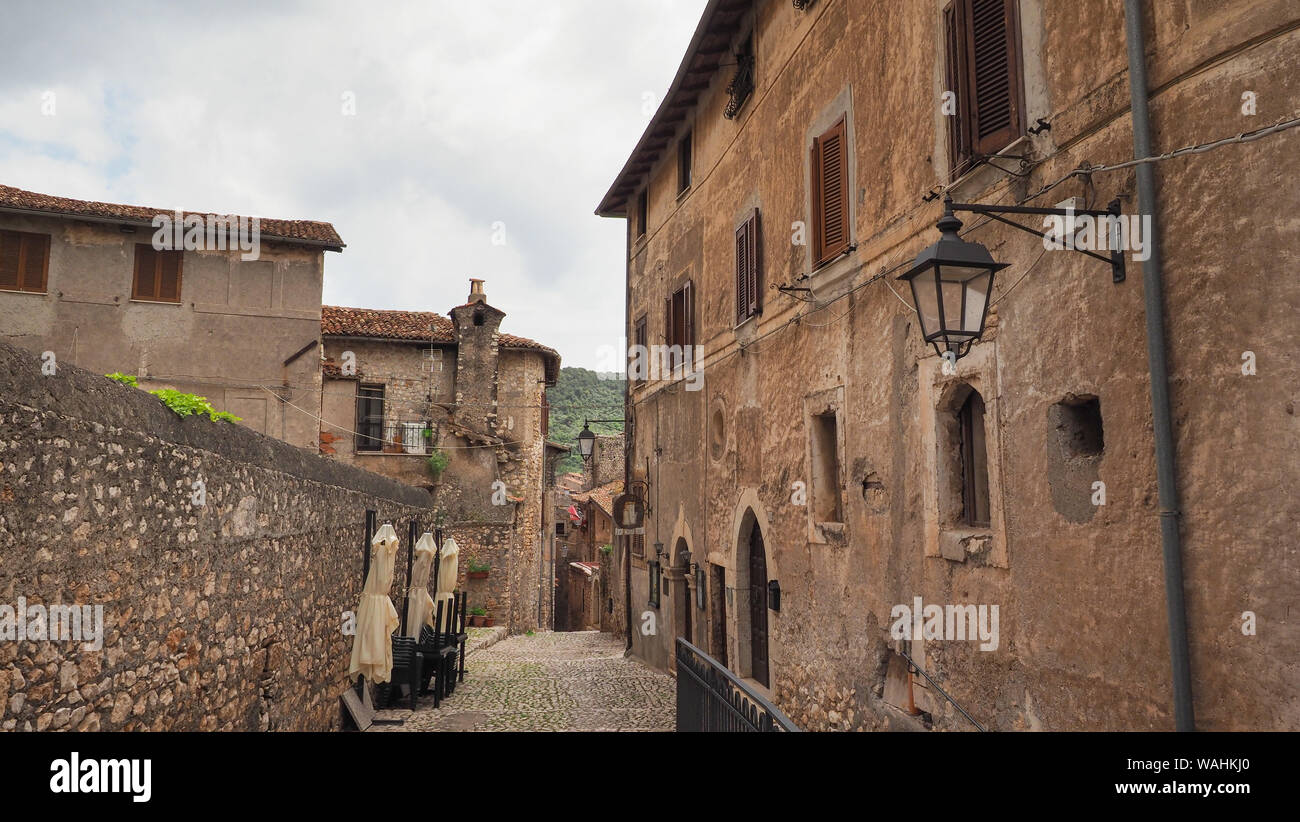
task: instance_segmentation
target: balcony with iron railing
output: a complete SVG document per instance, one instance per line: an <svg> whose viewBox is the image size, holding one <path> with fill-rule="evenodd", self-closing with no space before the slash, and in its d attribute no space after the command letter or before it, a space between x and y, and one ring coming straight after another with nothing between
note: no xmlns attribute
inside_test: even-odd
<svg viewBox="0 0 1300 822"><path fill-rule="evenodd" d="M377 418L363 418L358 424L355 436L355 451L359 454L373 454L427 456L435 450L437 431L428 420L415 417L386 416Z"/></svg>

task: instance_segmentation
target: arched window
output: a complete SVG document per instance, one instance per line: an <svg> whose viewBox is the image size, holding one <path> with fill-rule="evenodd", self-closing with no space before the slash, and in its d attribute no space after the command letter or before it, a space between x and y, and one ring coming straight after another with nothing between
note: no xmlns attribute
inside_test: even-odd
<svg viewBox="0 0 1300 822"><path fill-rule="evenodd" d="M985 404L980 394L973 389L958 411L959 451L961 463L962 493L963 510L961 519L964 524L971 526L988 527L991 523L985 429Z"/></svg>

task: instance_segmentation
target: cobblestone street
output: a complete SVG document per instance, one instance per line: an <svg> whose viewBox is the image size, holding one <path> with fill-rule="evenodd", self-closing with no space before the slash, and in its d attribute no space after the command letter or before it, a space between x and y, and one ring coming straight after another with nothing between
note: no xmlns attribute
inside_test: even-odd
<svg viewBox="0 0 1300 822"><path fill-rule="evenodd" d="M421 698L418 710L380 710L378 717L405 719L402 725L372 727L376 731L672 731L675 725L675 683L671 678L623 656L624 642L598 632L548 632L510 637L472 652L467 658L465 680L439 709L434 709L432 696Z"/></svg>

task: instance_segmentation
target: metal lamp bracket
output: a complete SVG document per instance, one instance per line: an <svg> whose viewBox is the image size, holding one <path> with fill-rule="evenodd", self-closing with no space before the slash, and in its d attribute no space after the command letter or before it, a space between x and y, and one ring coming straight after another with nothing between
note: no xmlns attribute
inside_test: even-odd
<svg viewBox="0 0 1300 822"><path fill-rule="evenodd" d="M1045 233L1008 219L1001 215L1010 214L1043 215L1065 217L1088 216L1098 218L1118 218L1122 217L1119 198L1110 201L1106 210L1084 209L1072 211L1058 208L1019 206L989 205L972 203L952 203L948 204L953 212L961 211L985 215L992 219L1036 236L1043 240L1047 238ZM1082 249L1069 249L1110 264L1113 284L1123 283L1126 277L1123 249L1111 248L1108 256Z"/></svg>

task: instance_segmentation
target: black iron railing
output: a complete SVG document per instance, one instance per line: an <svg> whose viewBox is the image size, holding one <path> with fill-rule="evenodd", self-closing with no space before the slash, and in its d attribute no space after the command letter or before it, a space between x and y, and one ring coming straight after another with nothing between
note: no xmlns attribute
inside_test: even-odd
<svg viewBox="0 0 1300 822"><path fill-rule="evenodd" d="M678 732L697 731L720 732L796 732L800 730L786 715L711 657L680 636L676 642L677 680L676 728Z"/></svg>

